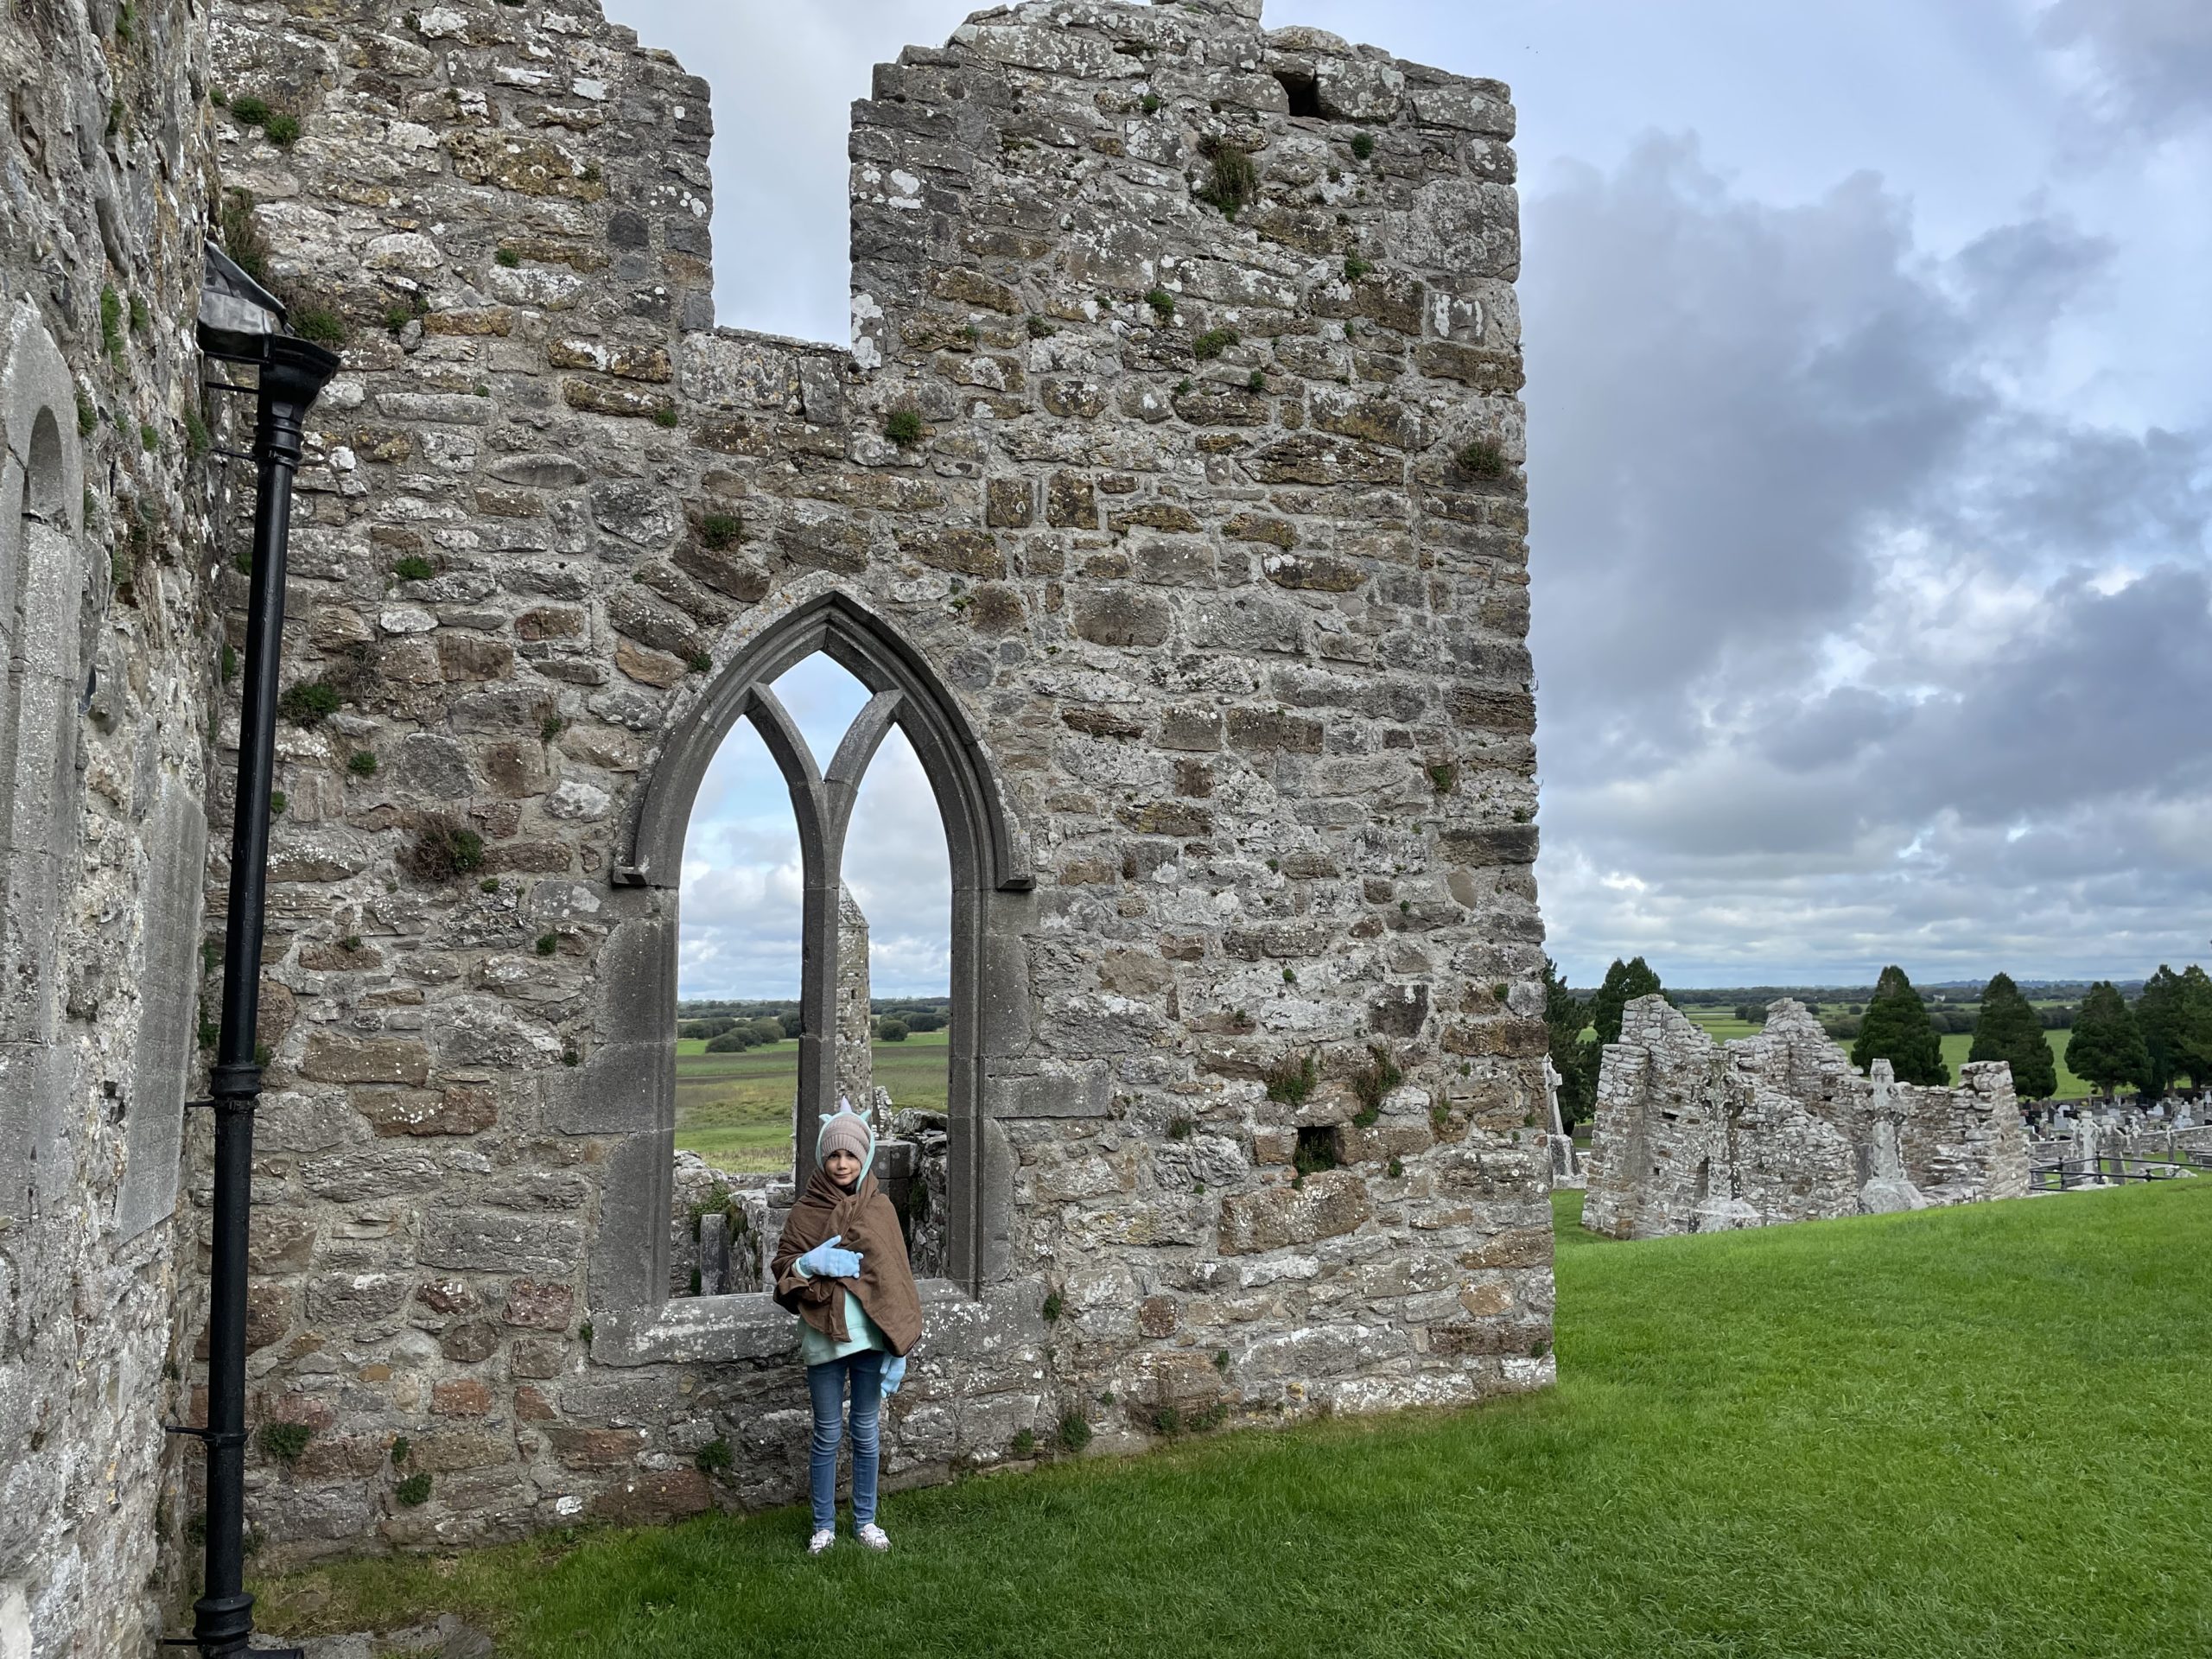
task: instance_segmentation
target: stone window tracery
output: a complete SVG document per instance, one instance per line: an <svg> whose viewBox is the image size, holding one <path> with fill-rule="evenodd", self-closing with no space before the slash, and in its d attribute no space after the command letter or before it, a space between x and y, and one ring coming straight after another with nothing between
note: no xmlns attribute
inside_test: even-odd
<svg viewBox="0 0 2212 1659"><path fill-rule="evenodd" d="M594 1056L552 1100L555 1124L569 1132L621 1134L607 1160L617 1198L604 1206L591 1277L596 1329L613 1333L601 1348L636 1357L728 1344L703 1332L719 1319L711 1297L668 1305L668 1236L672 1208L676 895L692 806L714 753L741 720L751 722L791 787L804 872L796 1178L803 1183L812 1164L811 1122L836 1103L839 869L855 798L870 763L894 726L906 737L929 781L944 827L952 890L944 1279L969 1294L1003 1273L1011 1160L987 1104L986 1057L1027 1030L1017 942L998 906L1031 887L1027 845L1014 829L983 746L930 667L890 626L846 594L832 590L798 606L756 637L674 722L638 798L615 887L633 893L634 918L618 929L601 976L600 1035ZM819 651L853 675L871 695L824 766L772 688L788 669Z"/></svg>

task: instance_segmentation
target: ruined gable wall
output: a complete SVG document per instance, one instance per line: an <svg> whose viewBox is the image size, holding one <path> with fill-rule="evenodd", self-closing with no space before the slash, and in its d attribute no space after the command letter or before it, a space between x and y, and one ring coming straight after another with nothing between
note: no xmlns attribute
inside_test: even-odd
<svg viewBox="0 0 2212 1659"><path fill-rule="evenodd" d="M105 1658L154 1650L158 1542L181 1528L184 1503L162 1500L178 1471L159 1425L184 1409L171 1368L171 1302L195 1295L193 1255L172 1229L187 1059L193 1042L208 705L218 673L218 641L206 603L207 471L185 411L200 408L191 335L206 183L203 36L188 5L144 0L125 10L98 0L89 7L42 3L10 7L0 25L0 1650Z"/></svg>
<svg viewBox="0 0 2212 1659"><path fill-rule="evenodd" d="M1681 1230L1716 1189L1725 1199L1729 1189L1731 1091L1720 1052L1705 1033L1659 995L1632 1000L1624 1008L1620 1040L1605 1049L1595 1098L1582 1225L1621 1238L1655 1236Z"/></svg>
<svg viewBox="0 0 2212 1659"><path fill-rule="evenodd" d="M788 1498L802 1481L804 1402L787 1317L744 1297L610 1312L610 1291L664 1267L621 1244L622 1217L667 1202L659 1041L636 1035L674 941L672 873L626 869L628 817L683 720L717 695L720 671L814 600L844 594L894 628L958 703L1035 874L988 894L976 1168L985 1263L980 1295L932 1288L930 1334L890 1419L887 1455L902 1478L994 1460L1080 1411L1106 1445L1137 1445L1166 1421L1265 1421L1539 1386L1551 1376L1548 1214L1530 1154L1543 1048L1526 608L1510 114L1503 92L1298 29L1262 36L1246 6L1033 5L992 15L882 71L855 119L855 351L713 327L707 259L707 89L584 5L373 7L340 25L307 8L226 3L215 18L221 73L234 94L270 86L303 114L290 151L230 129L226 177L254 189L279 270L353 320L346 367L315 416L296 534L287 677L329 681L346 706L283 737L268 981L280 988L257 1184L257 1411L316 1427L297 1465L252 1471L256 1524L282 1555L501 1536L588 1513L623 1518ZM433 880L408 855L438 816L483 838L481 869ZM1202 201L1213 143L1250 153L1258 188L1234 222ZM1404 1081L1370 1113L1351 1084L1380 1044ZM1313 1054L1319 1084L1270 1100L1262 1073ZM1300 1130L1341 1166L1297 1176ZM719 1440L734 1465L710 1483L693 1453ZM426 1503L398 1501L406 1473L432 1476Z"/></svg>

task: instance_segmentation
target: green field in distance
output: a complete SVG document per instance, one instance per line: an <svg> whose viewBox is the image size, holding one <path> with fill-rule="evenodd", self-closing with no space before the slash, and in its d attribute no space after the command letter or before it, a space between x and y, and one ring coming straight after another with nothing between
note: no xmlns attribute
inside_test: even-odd
<svg viewBox="0 0 2212 1659"><path fill-rule="evenodd" d="M702 1039L677 1040L676 1147L694 1152L719 1167L741 1172L777 1172L791 1167L791 1137L799 1045L794 1039L739 1052L708 1054ZM872 1044L874 1075L898 1107L943 1111L947 1096L947 1032L912 1033L902 1042Z"/></svg>

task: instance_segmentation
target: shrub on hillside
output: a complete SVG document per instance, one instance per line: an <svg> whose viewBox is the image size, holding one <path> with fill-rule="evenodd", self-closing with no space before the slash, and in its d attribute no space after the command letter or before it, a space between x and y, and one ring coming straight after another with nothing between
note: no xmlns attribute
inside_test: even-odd
<svg viewBox="0 0 2212 1659"><path fill-rule="evenodd" d="M710 1054L742 1052L758 1046L758 1040L750 1025L735 1025L709 1039L704 1052Z"/></svg>

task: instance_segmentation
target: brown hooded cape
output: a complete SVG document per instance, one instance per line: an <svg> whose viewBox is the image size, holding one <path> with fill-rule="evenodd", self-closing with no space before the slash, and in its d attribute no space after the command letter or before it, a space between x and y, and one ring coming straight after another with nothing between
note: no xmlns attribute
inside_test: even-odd
<svg viewBox="0 0 2212 1659"><path fill-rule="evenodd" d="M843 1314L843 1290L851 1290L897 1355L906 1355L920 1338L922 1321L918 1297L897 1212L871 1175L865 1175L849 1194L817 1167L785 1224L771 1266L777 1303L840 1344L851 1338ZM861 1254L862 1271L857 1279L808 1278L796 1271L797 1258L832 1236L841 1236L841 1248Z"/></svg>

